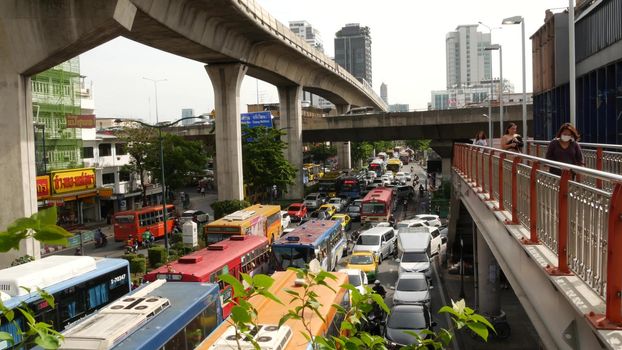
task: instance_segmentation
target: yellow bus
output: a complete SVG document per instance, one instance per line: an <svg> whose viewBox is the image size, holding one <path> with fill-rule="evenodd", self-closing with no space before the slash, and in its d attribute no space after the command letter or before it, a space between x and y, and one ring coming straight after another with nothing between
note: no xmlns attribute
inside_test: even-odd
<svg viewBox="0 0 622 350"><path fill-rule="evenodd" d="M348 276L343 273L332 273L336 276L336 280L326 279L327 283L334 291L324 286L318 286L312 290L318 294L319 301L322 305L319 310L319 314L323 315L325 322L313 312L305 313L305 320L309 323L313 336L338 336L341 322L343 318L332 305L337 304L348 310L350 306L350 299L348 290L341 285L348 283ZM292 290L302 293L303 288L295 283L297 279L295 272L289 270L285 271L275 272L272 276L275 280L269 291L278 297L283 304L279 304L272 300L261 296L255 296L248 301L258 310L257 325L278 325L281 317L286 314L288 310L300 305L298 301L291 302L292 296L285 291ZM309 343L301 332L307 333L300 320L289 319L285 324L291 328L291 337L283 350L308 349ZM213 344L225 345L227 340L225 333L229 334L231 325L230 320L226 320L195 349L202 350L209 350Z"/></svg>
<svg viewBox="0 0 622 350"><path fill-rule="evenodd" d="M271 242L280 236L282 232L281 217L281 207L278 205L267 205L257 204L227 215L204 226L204 233L208 244L216 243L226 239L233 235L248 235L246 234L265 236Z"/></svg>
<svg viewBox="0 0 622 350"><path fill-rule="evenodd" d="M387 170L391 170L392 171L394 175L398 172L401 171L402 166L402 162L400 159L394 158L392 158L387 161L386 168Z"/></svg>
<svg viewBox="0 0 622 350"><path fill-rule="evenodd" d="M321 176L320 175L320 166L319 164L309 163L305 163L307 164L303 164L303 171L305 175L306 173L308 180L308 182L311 182L319 180Z"/></svg>

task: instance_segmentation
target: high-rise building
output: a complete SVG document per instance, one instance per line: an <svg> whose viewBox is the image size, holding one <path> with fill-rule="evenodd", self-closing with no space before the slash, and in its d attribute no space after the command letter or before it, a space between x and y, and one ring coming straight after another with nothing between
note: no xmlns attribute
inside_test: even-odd
<svg viewBox="0 0 622 350"><path fill-rule="evenodd" d="M383 101L388 104L388 89L387 85L383 82L380 87L380 96Z"/></svg>
<svg viewBox="0 0 622 350"><path fill-rule="evenodd" d="M393 104L389 105L389 112L408 112L409 110L409 104Z"/></svg>
<svg viewBox="0 0 622 350"><path fill-rule="evenodd" d="M361 27L359 23L352 24L346 24L342 29L337 32L334 40L335 52L335 61L343 67L365 85L372 86L372 70L371 39L369 27Z"/></svg>
<svg viewBox="0 0 622 350"><path fill-rule="evenodd" d="M306 21L290 21L289 26L290 30L303 39L309 44L314 47L323 52L324 51L323 44L319 31Z"/></svg>
<svg viewBox="0 0 622 350"><path fill-rule="evenodd" d="M447 33L446 38L446 73L447 89L466 87L480 84L484 80L490 80L491 70L491 52L483 49L490 45L490 34L478 32L477 29L478 25L459 25L454 32Z"/></svg>
<svg viewBox="0 0 622 350"><path fill-rule="evenodd" d="M181 118L189 118L194 117L194 109L189 108L185 108L181 110ZM186 119L181 122L183 126L187 126L192 124L198 120L195 119Z"/></svg>

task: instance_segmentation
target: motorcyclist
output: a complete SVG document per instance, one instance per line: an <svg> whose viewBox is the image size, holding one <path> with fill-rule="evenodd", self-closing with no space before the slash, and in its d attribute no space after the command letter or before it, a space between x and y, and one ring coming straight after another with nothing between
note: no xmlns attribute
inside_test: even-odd
<svg viewBox="0 0 622 350"><path fill-rule="evenodd" d="M98 247L102 247L106 245L107 243L107 238L100 228L98 228L95 233L96 246Z"/></svg>
<svg viewBox="0 0 622 350"><path fill-rule="evenodd" d="M379 280L375 280L374 285L372 288L373 291L378 294L383 298L385 298L386 294L386 290L384 288L381 284Z"/></svg>
<svg viewBox="0 0 622 350"><path fill-rule="evenodd" d="M152 238L153 236L149 229L147 229L142 235L142 244L145 246L150 246L152 241Z"/></svg>

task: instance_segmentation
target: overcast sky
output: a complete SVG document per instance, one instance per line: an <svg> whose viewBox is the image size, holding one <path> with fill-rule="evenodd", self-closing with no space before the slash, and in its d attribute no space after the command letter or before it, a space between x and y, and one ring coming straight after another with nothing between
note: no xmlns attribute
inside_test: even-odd
<svg viewBox="0 0 622 350"><path fill-rule="evenodd" d="M503 18L518 15L525 17L527 64L527 91L531 91L532 81L530 36L542 25L546 9L567 7L568 0L527 0L519 1L497 0L441 0L429 1L407 0L258 0L272 15L285 24L294 20L306 20L321 32L326 54L334 56L334 34L347 23L358 23L371 28L373 88L378 94L381 81L388 85L389 103L408 103L411 109L425 109L430 99L430 90L445 90L445 35L461 24L476 24L481 21L492 27L499 27ZM155 103L153 83L142 78L168 79L158 84L159 120L170 120L181 117L181 108L193 108L196 114L210 112L214 105L212 87L202 63L166 53L119 37L80 56L81 73L93 82L96 112L98 117L134 117L155 122ZM520 25L505 25L503 30L493 30L492 41L503 46L503 76L514 83L517 92L522 91L521 62L521 36ZM246 112L246 104L256 103L258 96L261 102L278 102L275 86L246 77L242 85L241 110ZM493 53L493 76L499 77L499 59L497 53ZM480 26L480 31L487 32L486 28Z"/></svg>

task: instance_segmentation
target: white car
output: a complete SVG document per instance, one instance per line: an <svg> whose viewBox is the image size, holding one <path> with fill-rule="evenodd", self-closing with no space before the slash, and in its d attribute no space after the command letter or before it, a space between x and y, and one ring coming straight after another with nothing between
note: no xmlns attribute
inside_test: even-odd
<svg viewBox="0 0 622 350"><path fill-rule="evenodd" d="M383 176L388 176L391 181L394 179L394 174L391 170L387 170L384 174Z"/></svg>
<svg viewBox="0 0 622 350"><path fill-rule="evenodd" d="M399 183L404 184L405 184L407 180L406 178L406 174L403 172L397 172L395 176L395 178Z"/></svg>
<svg viewBox="0 0 622 350"><path fill-rule="evenodd" d="M343 209L344 204L344 200L342 198L338 197L333 197L328 200L327 204L330 204L334 206L336 210L336 212L341 212L344 208Z"/></svg>
<svg viewBox="0 0 622 350"><path fill-rule="evenodd" d="M393 305L406 304L423 304L430 308L430 302L431 300L428 281L425 275L419 272L405 272L400 274L396 283L395 290L393 296Z"/></svg>
<svg viewBox="0 0 622 350"><path fill-rule="evenodd" d="M289 225L291 223L291 219L287 211L281 211L281 224L283 229L286 229Z"/></svg>
<svg viewBox="0 0 622 350"><path fill-rule="evenodd" d="M419 214L414 216L415 219L419 219L427 221L428 225L431 226L438 227L442 226L442 224L438 215L432 214Z"/></svg>
<svg viewBox="0 0 622 350"><path fill-rule="evenodd" d="M365 273L358 269L343 269L338 271L340 272L347 273L349 282L352 285L362 294L365 293L365 287L368 283L368 279L366 273Z"/></svg>
<svg viewBox="0 0 622 350"><path fill-rule="evenodd" d="M377 173L374 171L368 171L366 175L366 177L368 177L372 179L372 180L376 178L377 177Z"/></svg>
<svg viewBox="0 0 622 350"><path fill-rule="evenodd" d="M396 226L396 230L397 229L405 227L418 227L429 226L428 222L426 220L418 219L411 219L407 220L403 220L398 222Z"/></svg>
<svg viewBox="0 0 622 350"><path fill-rule="evenodd" d="M405 175L406 181L412 181L412 174L410 172L406 172Z"/></svg>
<svg viewBox="0 0 622 350"><path fill-rule="evenodd" d="M381 179L382 183L383 186L387 186L391 184L391 179L388 175L384 174L386 175L382 175Z"/></svg>

